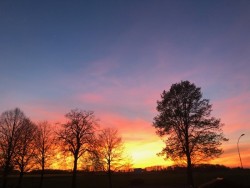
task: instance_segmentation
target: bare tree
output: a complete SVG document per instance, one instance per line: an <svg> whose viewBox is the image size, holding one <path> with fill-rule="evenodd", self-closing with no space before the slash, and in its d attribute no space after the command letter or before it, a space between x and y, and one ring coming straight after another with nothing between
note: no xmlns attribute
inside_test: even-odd
<svg viewBox="0 0 250 188"><path fill-rule="evenodd" d="M41 169L41 176L40 181L39 188L42 188L43 184L44 174L45 167L48 165L51 158L54 154L55 144L55 138L53 130L51 126L47 121L42 121L44 122L39 122L37 125L37 131L35 137L36 154L35 157L36 162L39 166Z"/></svg>
<svg viewBox="0 0 250 188"><path fill-rule="evenodd" d="M74 159L72 182L72 188L76 188L76 178L78 159L82 156L87 152L91 150L91 144L94 143L94 134L97 123L97 120L94 115L94 112L90 111L82 111L78 109L74 109L69 112L64 116L68 119L67 123L63 124L62 123L61 130L56 134L58 134L58 138L62 141L62 149L66 152L72 154Z"/></svg>
<svg viewBox="0 0 250 188"><path fill-rule="evenodd" d="M92 146L91 152L86 153L86 155L84 155L82 160L81 161L82 166L81 166L83 170L88 171L104 171L104 166L101 160L100 159L98 151L97 146L98 145L94 144Z"/></svg>
<svg viewBox="0 0 250 188"><path fill-rule="evenodd" d="M98 151L100 159L104 165L106 171L107 171L109 182L109 187L112 188L112 178L111 180L112 171L121 166L122 157L124 148L123 144L122 139L118 134L118 131L115 129L109 128L105 128L107 129L103 129L99 135L98 140L99 148L98 146Z"/></svg>
<svg viewBox="0 0 250 188"><path fill-rule="evenodd" d="M127 155L128 156L125 156L122 163L123 163L122 168L121 169L125 172L131 172L133 169L133 164L134 166L133 161L133 160L131 156Z"/></svg>
<svg viewBox="0 0 250 188"><path fill-rule="evenodd" d="M194 187L192 172L192 168L193 160L208 160L218 156L222 153L222 149L220 148L221 142L225 139L222 132L220 120L210 116L212 109L212 105L210 105L208 99L202 99L201 89L192 84L188 81L182 81L181 83L173 84L168 92L164 91L161 96L162 100L157 102L157 109L159 113L154 119L153 125L157 128L157 133L161 136L167 135L166 143L166 147L162 150L162 154L175 161L185 159L187 166L187 182L190 187Z"/></svg>
<svg viewBox="0 0 250 188"><path fill-rule="evenodd" d="M5 188L7 184L7 178L13 164L15 156L15 152L18 145L18 141L20 136L20 129L24 124L26 120L26 116L24 114L19 108L15 108L15 109L3 112L0 117L0 148L2 153L2 157L1 161L3 168L3 188Z"/></svg>
<svg viewBox="0 0 250 188"><path fill-rule="evenodd" d="M14 164L15 166L19 171L19 176L18 187L21 187L23 178L24 172L29 171L32 167L33 160L35 155L35 147L34 143L35 139L36 127L30 120L26 118L24 121L23 125L20 128L18 132L19 134L19 138L17 142L17 146L15 150Z"/></svg>

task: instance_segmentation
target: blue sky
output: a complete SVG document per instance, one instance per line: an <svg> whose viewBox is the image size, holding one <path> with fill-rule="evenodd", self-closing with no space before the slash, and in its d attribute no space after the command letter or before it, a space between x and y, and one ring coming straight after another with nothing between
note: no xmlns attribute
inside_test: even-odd
<svg viewBox="0 0 250 188"><path fill-rule="evenodd" d="M232 1L228 0L192 1L145 1L140 0L132 1L60 1L30 1L0 1L0 112L19 106L34 121L44 120L57 121L72 108L80 108L90 110L94 110L104 126L116 126L128 142L133 139L129 135L135 125L141 132L139 140L144 139L142 144L156 142L157 138L151 125L153 118L156 114L156 100L160 99L160 95L164 89L168 90L172 84L184 80L189 80L201 88L205 98L211 99L213 106L213 115L222 119L225 124L225 135L232 139L224 148L232 148L237 137L243 132L249 135L250 93L250 2L246 0ZM250 137L246 135L243 141L245 149L249 147ZM246 159L250 159L250 155L246 154ZM135 134L133 141L139 136ZM234 165L239 164L235 161Z"/></svg>

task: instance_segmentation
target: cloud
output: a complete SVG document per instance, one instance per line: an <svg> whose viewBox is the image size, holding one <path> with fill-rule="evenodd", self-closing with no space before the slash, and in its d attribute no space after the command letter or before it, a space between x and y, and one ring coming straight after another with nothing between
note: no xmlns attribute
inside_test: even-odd
<svg viewBox="0 0 250 188"><path fill-rule="evenodd" d="M125 116L121 116L119 113L101 112L100 115L98 111L98 116L100 117L100 121L104 127L114 127L118 129L120 133L124 135L126 138L134 140L138 137L138 140L141 140L143 136L147 140L151 138L152 140L152 135L156 134L151 122L145 120L140 118L129 118Z"/></svg>
<svg viewBox="0 0 250 188"><path fill-rule="evenodd" d="M224 130L229 133L246 130L248 130L250 119L249 115L250 109L250 99L249 97L250 93L241 93L236 96L215 102L213 107L216 114L220 117L222 121L225 125Z"/></svg>
<svg viewBox="0 0 250 188"><path fill-rule="evenodd" d="M224 145L223 150L224 148L224 153L218 158L211 161L211 163L216 164L222 164L231 167L240 167L240 162L236 141L234 144L230 144ZM246 144L241 144L239 145L240 149L240 153L242 162L243 163L243 167L250 167L250 152L249 143L244 143Z"/></svg>

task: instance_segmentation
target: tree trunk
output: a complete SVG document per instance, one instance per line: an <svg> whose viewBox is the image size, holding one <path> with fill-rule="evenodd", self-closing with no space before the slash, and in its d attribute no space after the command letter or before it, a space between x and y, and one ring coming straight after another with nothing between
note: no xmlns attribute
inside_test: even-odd
<svg viewBox="0 0 250 188"><path fill-rule="evenodd" d="M77 156L74 156L74 164L72 178L72 188L76 188L76 181L77 167Z"/></svg>
<svg viewBox="0 0 250 188"><path fill-rule="evenodd" d="M187 159L187 183L189 188L194 188L194 183L193 179L192 166L191 157L189 145L189 135L188 124L189 123L185 122L185 147L186 151L185 151Z"/></svg>
<svg viewBox="0 0 250 188"><path fill-rule="evenodd" d="M3 176L3 188L6 188L7 182L7 174L4 169Z"/></svg>
<svg viewBox="0 0 250 188"><path fill-rule="evenodd" d="M42 167L40 181L39 188L42 188L43 186L44 172L44 164L42 161Z"/></svg>
<svg viewBox="0 0 250 188"><path fill-rule="evenodd" d="M22 183L24 171L22 168L20 171L18 184L17 187L20 188L22 187Z"/></svg>
<svg viewBox="0 0 250 188"><path fill-rule="evenodd" d="M42 188L43 186L44 172L44 170L42 170L41 173L40 181L39 188Z"/></svg>
<svg viewBox="0 0 250 188"><path fill-rule="evenodd" d="M112 184L111 173L110 162L108 165L108 174L109 184L109 188L112 188Z"/></svg>
<svg viewBox="0 0 250 188"><path fill-rule="evenodd" d="M190 188L194 188L194 183L193 179L192 166L190 154L188 152L187 157L187 183Z"/></svg>
<svg viewBox="0 0 250 188"><path fill-rule="evenodd" d="M4 166L3 177L3 188L6 188L7 184L7 179L9 172L9 167L10 169L9 165L10 167L10 163L11 162L7 161L5 167Z"/></svg>

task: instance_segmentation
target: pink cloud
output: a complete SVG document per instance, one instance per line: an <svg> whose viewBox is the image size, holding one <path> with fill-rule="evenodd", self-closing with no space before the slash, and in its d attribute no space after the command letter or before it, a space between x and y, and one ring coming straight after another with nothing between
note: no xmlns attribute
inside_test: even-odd
<svg viewBox="0 0 250 188"><path fill-rule="evenodd" d="M223 146L224 152L221 157L217 158L210 162L212 163L217 164L222 164L231 167L240 167L240 161L238 153L236 141L234 144L230 143L231 144L226 144ZM250 167L250 150L249 143L241 143L240 146L240 152L241 158L243 165L243 167L248 168Z"/></svg>
<svg viewBox="0 0 250 188"><path fill-rule="evenodd" d="M53 124L60 123L58 122L62 123L65 122L65 117L64 115L68 112L62 112L61 110L55 109L51 109L49 106L45 107L37 105L24 105L22 110L26 113L27 116L31 118L32 121L36 122L43 121L47 121Z"/></svg>
<svg viewBox="0 0 250 188"><path fill-rule="evenodd" d="M244 93L237 96L223 100L220 101L216 101L214 104L215 113L220 117L221 117L222 122L226 124L225 125L224 130L230 133L235 132L241 130L249 130L249 126L250 118L249 114L250 110L250 93Z"/></svg>
<svg viewBox="0 0 250 188"><path fill-rule="evenodd" d="M130 119L126 117L121 116L118 114L106 112L107 113L103 112L103 113L99 115L100 119L100 123L102 127L113 127L117 128L124 138L124 140L129 141L144 141L149 142L156 139L159 139L155 133L155 129L152 125L152 123L139 118Z"/></svg>

